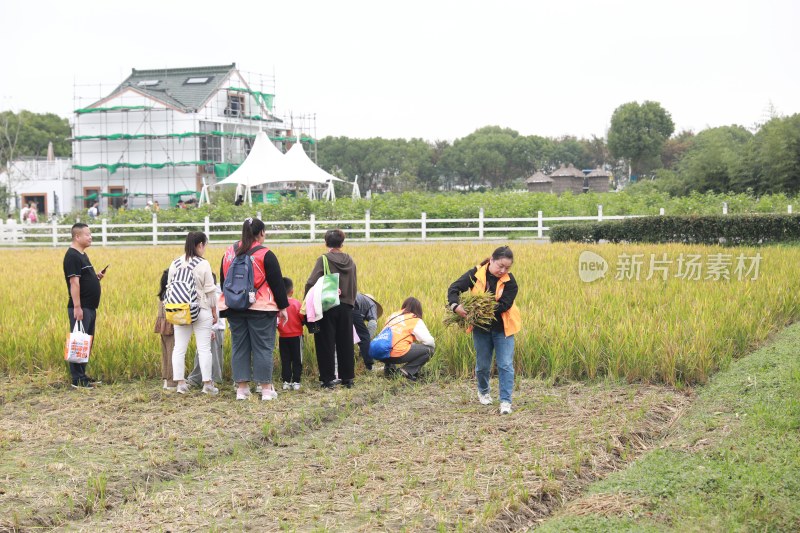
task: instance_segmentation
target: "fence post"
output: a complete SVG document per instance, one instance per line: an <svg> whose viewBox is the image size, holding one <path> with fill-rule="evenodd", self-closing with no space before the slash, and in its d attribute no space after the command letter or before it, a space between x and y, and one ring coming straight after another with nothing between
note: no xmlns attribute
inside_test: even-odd
<svg viewBox="0 0 800 533"><path fill-rule="evenodd" d="M792 206L790 203L788 206L788 214L792 214Z"/></svg>
<svg viewBox="0 0 800 533"><path fill-rule="evenodd" d="M256 218L260 219L262 218L262 214L261 211L258 211L256 215Z"/></svg>
<svg viewBox="0 0 800 533"><path fill-rule="evenodd" d="M483 240L484 236L484 209L480 207L479 214L479 233L478 238Z"/></svg>
<svg viewBox="0 0 800 533"><path fill-rule="evenodd" d="M662 207L661 206L659 213L659 215L663 216L665 213L665 209Z"/></svg>
<svg viewBox="0 0 800 533"><path fill-rule="evenodd" d="M309 218L310 224L310 238L312 241L315 240L315 214L311 213Z"/></svg>
<svg viewBox="0 0 800 533"><path fill-rule="evenodd" d="M210 229L210 221L209 216L205 216L204 221L204 228L206 236L209 242L211 240Z"/></svg>
<svg viewBox="0 0 800 533"><path fill-rule="evenodd" d="M598 222L601 222L603 219L603 207L602 205L598 205Z"/></svg>
<svg viewBox="0 0 800 533"><path fill-rule="evenodd" d="M52 239L53 247L56 247L58 244L58 235L57 222L54 217L52 220Z"/></svg>
<svg viewBox="0 0 800 533"><path fill-rule="evenodd" d="M107 219L103 218L101 222L101 226L102 230L101 229L102 241L102 246L106 246L108 237L107 234Z"/></svg>
<svg viewBox="0 0 800 533"><path fill-rule="evenodd" d="M365 240L368 241L370 240L371 236L370 232L371 228L371 212L368 208L366 211L365 209Z"/></svg>
<svg viewBox="0 0 800 533"><path fill-rule="evenodd" d="M538 238L543 238L543 213L542 211L538 211L537 220L537 234Z"/></svg>
<svg viewBox="0 0 800 533"><path fill-rule="evenodd" d="M152 243L155 247L158 243L158 223L157 214L153 212L152 219Z"/></svg>
<svg viewBox="0 0 800 533"><path fill-rule="evenodd" d="M722 213L723 215L727 215L728 213L728 204L727 202L723 202L722 207Z"/></svg>
<svg viewBox="0 0 800 533"><path fill-rule="evenodd" d="M421 238L423 241L426 240L427 234L426 229L427 231L427 219L426 212L422 212L421 215Z"/></svg>

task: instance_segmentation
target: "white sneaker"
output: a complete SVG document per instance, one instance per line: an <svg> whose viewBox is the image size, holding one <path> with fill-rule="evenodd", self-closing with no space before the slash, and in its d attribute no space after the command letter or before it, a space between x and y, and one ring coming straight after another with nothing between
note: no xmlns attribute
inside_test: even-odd
<svg viewBox="0 0 800 533"><path fill-rule="evenodd" d="M499 411L501 415L505 415L513 413L512 412L512 406L510 402L501 402Z"/></svg>
<svg viewBox="0 0 800 533"><path fill-rule="evenodd" d="M291 384L293 390L298 391L301 389L301 385L299 382L295 382Z"/></svg>
<svg viewBox="0 0 800 533"><path fill-rule="evenodd" d="M262 391L262 387L259 383L257 386L256 384L255 392L257 393L261 393Z"/></svg>
<svg viewBox="0 0 800 533"><path fill-rule="evenodd" d="M219 389L212 384L204 384L202 389L202 393L214 396L219 394Z"/></svg>
<svg viewBox="0 0 800 533"><path fill-rule="evenodd" d="M251 394L249 388L246 389L237 389L236 395L236 399L239 400L248 400Z"/></svg>
<svg viewBox="0 0 800 533"><path fill-rule="evenodd" d="M269 389L262 389L262 401L270 401L276 399L277 399L278 395L277 391L275 391L273 387Z"/></svg>
<svg viewBox="0 0 800 533"><path fill-rule="evenodd" d="M189 393L189 387L185 382L181 384L178 384L176 388L176 392L180 394L185 394Z"/></svg>
<svg viewBox="0 0 800 533"><path fill-rule="evenodd" d="M490 405L493 403L493 399L489 393L483 394L479 392L478 394L478 398L479 402L483 405Z"/></svg>
<svg viewBox="0 0 800 533"><path fill-rule="evenodd" d="M289 390L292 388L292 384L288 382L283 382L282 389L285 390Z"/></svg>

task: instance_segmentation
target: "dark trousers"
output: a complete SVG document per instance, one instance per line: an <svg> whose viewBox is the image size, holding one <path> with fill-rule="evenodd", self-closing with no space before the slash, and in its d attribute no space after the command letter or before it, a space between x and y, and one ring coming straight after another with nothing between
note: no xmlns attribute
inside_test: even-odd
<svg viewBox="0 0 800 533"><path fill-rule="evenodd" d="M373 365L373 359L369 356L370 338L368 330L365 323L365 316L360 312L354 309L352 313L353 320L353 324L360 340L358 345L361 356L367 369L371 369Z"/></svg>
<svg viewBox="0 0 800 533"><path fill-rule="evenodd" d="M279 337L279 349L281 364L281 371L282 381L288 383L300 383L302 371L302 363L301 346L302 336L294 337Z"/></svg>
<svg viewBox="0 0 800 533"><path fill-rule="evenodd" d="M70 371L72 383L74 385L89 383L89 379L86 374L86 367L88 363L73 363L68 363ZM94 336L96 319L96 309L85 308L82 308L84 314L82 322L84 330L87 334ZM68 308L68 315L70 322L70 333L75 325L74 308ZM94 347L95 340L93 337L90 354Z"/></svg>
<svg viewBox="0 0 800 533"><path fill-rule="evenodd" d="M321 382L326 383L335 380L336 361L338 361L339 378L345 381L351 381L354 377L354 352L352 306L343 303L324 312L322 319L318 321L320 331L314 335L315 339L316 352Z"/></svg>
<svg viewBox="0 0 800 533"><path fill-rule="evenodd" d="M412 376L416 376L423 365L429 361L433 354L434 348L421 344L411 344L409 351L401 357L392 357L386 360L385 371L387 375L391 374L396 364L405 363L403 368Z"/></svg>

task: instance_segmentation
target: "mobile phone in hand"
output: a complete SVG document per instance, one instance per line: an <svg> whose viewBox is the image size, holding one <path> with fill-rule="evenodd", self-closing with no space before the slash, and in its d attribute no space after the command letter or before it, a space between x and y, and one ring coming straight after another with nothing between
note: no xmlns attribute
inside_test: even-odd
<svg viewBox="0 0 800 533"><path fill-rule="evenodd" d="M100 273L104 275L106 271L110 265L111 264L107 264L101 271Z"/></svg>

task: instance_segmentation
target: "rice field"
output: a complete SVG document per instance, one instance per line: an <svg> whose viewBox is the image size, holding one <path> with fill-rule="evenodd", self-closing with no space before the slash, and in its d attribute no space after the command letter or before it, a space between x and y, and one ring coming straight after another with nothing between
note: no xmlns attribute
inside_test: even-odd
<svg viewBox="0 0 800 533"><path fill-rule="evenodd" d="M520 242L511 244L515 254L514 273L521 289L517 300L524 326L516 338L515 364L520 377L544 378L549 381L610 377L635 382L652 382L678 385L704 382L711 374L800 316L800 280L795 267L800 261L800 249L777 247L753 249L666 245L621 245L539 244ZM492 252L497 243L356 244L344 246L358 264L359 289L375 296L389 314L408 296L417 296L424 306L424 318L437 342L436 354L427 368L432 376L467 377L473 373L474 353L469 335L443 324L447 286L460 275ZM176 247L91 248L87 251L94 265L111 264L105 279L90 374L109 382L156 377L160 374L159 337L152 331L157 308L156 294L161 271L182 251ZM66 315L67 291L61 268L65 249L1 250L0 273L5 282L0 287L0 332L0 371L9 375L28 374L54 369L66 372L62 353L68 326ZM326 249L321 245L275 246L284 274L294 280L299 299L316 257ZM586 249L597 253L610 264L605 277L587 284L579 279L578 258ZM706 263L699 281L680 277L679 259L697 255ZM666 281L659 270L647 281L651 256L671 261ZM738 257L750 258L759 254L758 273L736 271ZM710 263L719 253L730 258L723 276L715 280ZM317 376L312 342L306 342L305 365L308 377ZM626 257L640 257L642 264L639 280L623 268ZM208 247L207 257L216 271L224 248L216 244ZM231 353L226 339L226 357Z"/></svg>

